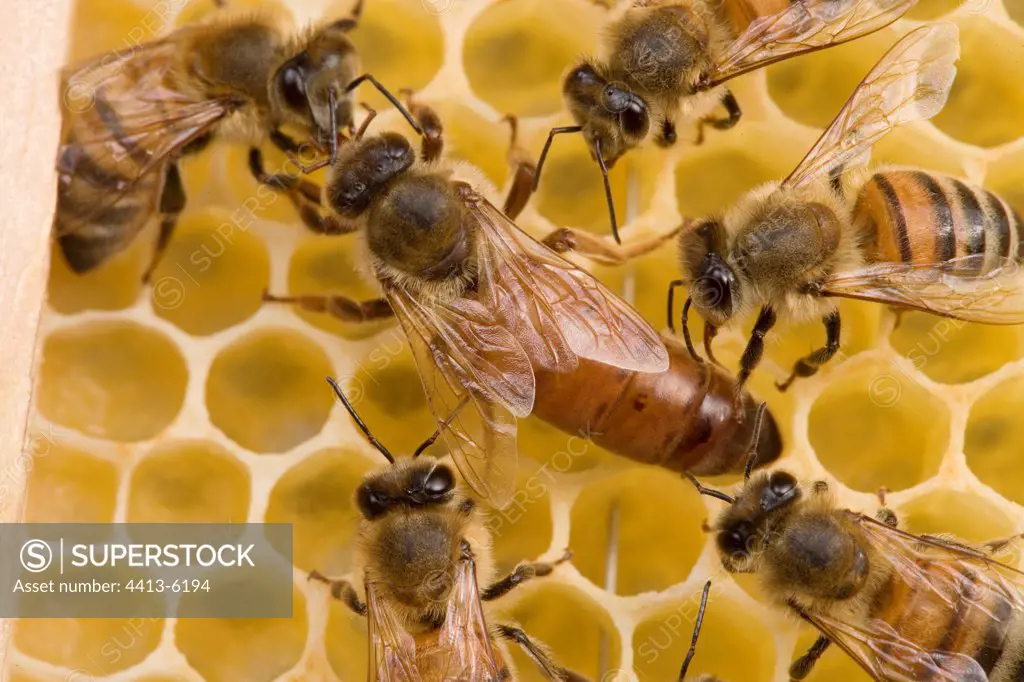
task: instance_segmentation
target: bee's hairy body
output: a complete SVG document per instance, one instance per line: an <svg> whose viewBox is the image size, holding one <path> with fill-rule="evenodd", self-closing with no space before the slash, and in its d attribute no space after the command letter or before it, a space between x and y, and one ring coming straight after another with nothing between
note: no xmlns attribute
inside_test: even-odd
<svg viewBox="0 0 1024 682"><path fill-rule="evenodd" d="M715 3L705 0L653 0L649 2L635 2L610 21L603 44L607 81L626 84L633 92L640 95L659 113L679 112L685 120L694 120L708 113L721 98L721 91L699 91L701 74L711 71L715 58L732 37L732 31L714 12Z"/></svg>
<svg viewBox="0 0 1024 682"><path fill-rule="evenodd" d="M459 562L461 541L466 540L472 549L478 584L489 584L494 574L490 537L483 523L483 514L462 486L455 486L445 499L416 506L399 503L391 504L379 517L360 520L357 539L358 554L354 566L358 572L365 572L365 579L375 583L380 594L398 613L404 627L413 635L436 631L444 621L448 592L454 582L456 568ZM426 479L439 465L435 460L423 459L401 461L364 481L361 488L385 494L392 500L400 500L414 478Z"/></svg>
<svg viewBox="0 0 1024 682"><path fill-rule="evenodd" d="M915 169L882 168L874 170L858 170L839 180L817 182L793 190L772 182L747 194L719 219L712 219L739 284L733 294L733 316L745 316L761 305L770 305L779 317L799 322L823 316L838 306L836 300L814 295L814 285L834 275L877 263L932 264L972 255L985 254L981 274L996 266L1001 258L1020 258L1024 241L1024 220L1006 201L987 190L952 177ZM690 232L680 238L683 272L698 273L707 252L705 242Z"/></svg>
<svg viewBox="0 0 1024 682"><path fill-rule="evenodd" d="M406 139L396 133L385 133L344 146L324 186L326 205L344 219L358 222L364 229L358 230L364 257L358 260L367 265L366 278L372 282L389 282L409 290L426 301L457 299L476 285L477 237L466 215L464 192L475 192L491 200L497 191L480 171L465 163L440 160L428 162L419 161ZM360 185L364 188L357 200L344 196L346 189Z"/></svg>
<svg viewBox="0 0 1024 682"><path fill-rule="evenodd" d="M416 669L424 681L452 679L449 661L452 643L439 641L440 632L445 623L452 591L459 579L458 572L466 544L472 553L477 585L485 585L491 582L494 572L490 535L484 524L484 515L448 467L431 458L403 460L364 480L357 492L357 500L363 512L357 533L357 550L354 566L367 584L373 584L377 596L415 641ZM501 680L512 680L504 648L493 631L488 633ZM432 479L447 482L447 489L428 492Z"/></svg>
<svg viewBox="0 0 1024 682"><path fill-rule="evenodd" d="M871 632L891 632L893 637L937 655L961 654L976 660L992 682L1024 681L1024 621L1019 614L1021 597L1010 584L978 580L977 567L964 560L947 560L940 563L915 559L918 585L909 584L904 576L906 568L896 569L891 560L868 541L860 527L866 522L853 512L839 507L825 485L818 483L803 491L787 472L762 473L750 481L716 523L719 548L725 568L733 572L755 572L773 601L811 617L818 616L860 627L872 622ZM927 583L931 574L938 585L955 580L956 590L931 590L919 586ZM933 671L922 668L907 675L914 679L935 679ZM878 656L898 658L907 653L879 651ZM951 604L949 592L955 592L955 602Z"/></svg>
<svg viewBox="0 0 1024 682"><path fill-rule="evenodd" d="M834 273L855 268L863 262L862 249L851 227L850 210L825 182L795 190L781 188L778 183L769 183L747 194L720 218L707 222L718 252L724 254L738 281L732 293L732 317L746 315L761 305L770 305L780 317L800 321L822 316L837 307L836 301L810 295L808 287ZM683 273L699 273L708 251L705 239L696 230L680 236ZM720 325L727 320L713 320Z"/></svg>
<svg viewBox="0 0 1024 682"><path fill-rule="evenodd" d="M295 37L289 27L268 13L242 16L217 15L206 23L183 27L155 44L142 46L104 71L103 65L83 75L93 86L72 81L68 88L91 87L92 106L67 118L59 166L61 170L55 229L70 266L77 272L89 271L125 246L154 213L180 213L185 200L175 162L181 156L201 151L215 136L249 145L260 144L270 132L291 124L301 130L329 128L329 104L322 94L335 83L346 84L357 76L358 58L342 24L331 24ZM198 102L226 101L224 115L170 157L158 159L122 114L149 121L141 127L163 125L166 138L192 136L196 121L180 114L184 102ZM342 126L351 119L351 97L338 90L335 113ZM102 158L91 156L88 148L94 138L107 139ZM132 102L111 104L112 99L126 94L109 89L132 88ZM303 75L287 84L282 72L289 68ZM158 121L165 109L171 109L165 121ZM165 107L160 98L171 98Z"/></svg>

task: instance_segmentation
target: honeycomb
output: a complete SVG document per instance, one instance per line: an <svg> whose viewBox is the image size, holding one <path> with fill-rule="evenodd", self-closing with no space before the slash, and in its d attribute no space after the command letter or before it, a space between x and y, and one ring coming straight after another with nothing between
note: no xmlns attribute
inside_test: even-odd
<svg viewBox="0 0 1024 682"><path fill-rule="evenodd" d="M269 521L294 523L295 607L293 618L273 620L27 620L16 622L6 672L17 682L81 679L156 680L363 680L366 674L365 623L302 577L310 568L341 577L350 569L357 516L350 499L362 475L383 463L333 402L323 376L339 377L365 420L393 451L408 451L433 430L408 349L393 324L353 325L261 302L261 293L340 291L357 298L374 294L358 276L351 239L309 235L287 201L259 201L241 149L218 143L182 166L189 204L150 291L138 283L153 242L148 233L101 269L78 278L53 254L31 431L26 521ZM686 649L701 587L709 576L715 584L692 672L713 672L726 681L784 681L789 662L811 643L815 634L784 613L766 608L753 580L724 575L700 522L718 510L675 474L631 463L530 418L521 423L519 488L511 506L489 516L498 567L507 571L520 559L553 558L569 545L576 557L549 577L528 583L500 601L500 612L552 647L559 661L596 680L673 680ZM1024 479L1017 464L1024 435L1024 329L970 325L911 313L899 324L878 306L845 302L841 358L782 395L772 387L796 359L821 343L824 331L813 323L772 334L765 361L750 383L753 392L768 402L786 438L782 465L799 476L828 479L845 505L873 512L876 488L888 486L890 503L912 531L951 532L974 541L1024 530ZM924 0L906 19L867 39L750 74L734 83L745 116L737 128L693 147L685 130L674 150L642 148L617 165L610 176L628 239L647 235L690 216L722 208L744 191L791 169L868 69L896 38L923 21L947 17L960 27L963 57L949 103L933 122L894 131L875 148L873 161L909 164L960 175L1000 193L1024 213L1024 2L1017 0ZM451 156L473 163L498 187L508 184L506 112L518 114L521 143L536 154L549 127L569 123L559 98L560 76L577 56L595 49L605 10L584 0L368 0L363 22L353 34L367 69L392 88L411 87L443 116ZM67 61L126 46L131 36L152 37L212 11L212 0L78 0L70 28ZM561 138L554 146L544 183L518 223L537 237L561 225L605 233L606 216L599 175L581 140ZM595 270L661 327L667 283L677 275L672 245L623 268ZM833 647L809 679L857 682L868 678ZM299 23L347 14L348 3L292 0L281 5ZM377 95L362 88L358 96L383 111L372 129L408 131ZM720 336L719 355L734 367L750 324ZM539 680L534 667L516 650L512 659L523 680ZM706 481L729 486L735 477Z"/></svg>

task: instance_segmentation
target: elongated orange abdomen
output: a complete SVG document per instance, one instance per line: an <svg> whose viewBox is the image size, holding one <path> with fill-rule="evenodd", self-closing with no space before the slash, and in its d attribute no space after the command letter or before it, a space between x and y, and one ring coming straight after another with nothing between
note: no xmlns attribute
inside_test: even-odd
<svg viewBox="0 0 1024 682"><path fill-rule="evenodd" d="M581 359L577 371L566 373L535 371L537 385L534 415L568 433L588 433L596 444L614 453L642 463L655 464L674 471L708 475L743 472L758 404L747 394L744 399L745 414L742 423L734 420L733 399L734 381L722 371L694 360L684 346L673 339L665 338L670 360L670 369L660 374L636 373ZM778 427L770 412L765 412L758 444L758 465L762 466L778 458L782 448Z"/></svg>

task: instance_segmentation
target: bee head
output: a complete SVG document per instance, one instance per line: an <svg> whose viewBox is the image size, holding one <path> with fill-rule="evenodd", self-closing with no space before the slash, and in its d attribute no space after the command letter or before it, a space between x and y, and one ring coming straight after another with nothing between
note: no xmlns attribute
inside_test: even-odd
<svg viewBox="0 0 1024 682"><path fill-rule="evenodd" d="M644 140L648 133L651 119L648 106L642 97L628 89L624 83L609 82L600 74L596 65L585 61L568 73L563 85L563 94L570 110L581 130L594 159L600 154L606 166L611 168L621 156Z"/></svg>
<svg viewBox="0 0 1024 682"><path fill-rule="evenodd" d="M356 491L356 504L365 519L371 521L377 520L387 515L390 511L401 508L412 509L446 505L455 495L456 479L452 469L431 458L400 462L376 475L369 476Z"/></svg>
<svg viewBox="0 0 1024 682"><path fill-rule="evenodd" d="M328 181L327 199L330 207L345 218L357 218L369 208L373 200L391 180L409 168L415 161L415 153L408 140L399 134L388 132L347 145L343 149L332 169Z"/></svg>
<svg viewBox="0 0 1024 682"><path fill-rule="evenodd" d="M459 484L454 469L430 457L400 461L365 480L356 491L356 503L364 518L361 528L362 543L370 560L367 566L368 576L393 599L409 607L429 613L443 613L456 577L456 571L467 529L479 519L476 505Z"/></svg>
<svg viewBox="0 0 1024 682"><path fill-rule="evenodd" d="M760 474L748 481L735 500L716 522L716 542L723 565L729 571L741 572L766 546L767 540L770 536L769 528L784 510L788 510L794 502L801 498L801 490L795 477L784 471Z"/></svg>
<svg viewBox="0 0 1024 682"><path fill-rule="evenodd" d="M272 80L270 90L271 103L280 119L306 129L317 137L319 143L326 145L332 136L352 121L352 94L345 90L358 74L359 64L354 47L342 30L334 26L328 26L314 33L304 49L279 67Z"/></svg>
<svg viewBox="0 0 1024 682"><path fill-rule="evenodd" d="M683 273L690 282L690 294L695 308L704 320L717 327L726 324L739 310L741 295L741 281L732 265L726 260L727 248L725 230L718 221L707 221L681 234L680 241Z"/></svg>

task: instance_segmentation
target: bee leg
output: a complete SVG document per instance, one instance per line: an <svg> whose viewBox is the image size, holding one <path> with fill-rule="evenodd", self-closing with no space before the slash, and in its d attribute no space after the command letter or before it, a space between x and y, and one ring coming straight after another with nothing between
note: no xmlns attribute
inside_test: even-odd
<svg viewBox="0 0 1024 682"><path fill-rule="evenodd" d="M659 147L666 148L673 146L676 142L678 138L674 121L668 118L663 119L659 131L655 138L655 142Z"/></svg>
<svg viewBox="0 0 1024 682"><path fill-rule="evenodd" d="M498 624L496 630L498 635L507 640L515 643L520 646L523 650L537 665L548 679L566 682L587 682L587 678L583 677L572 671L559 666L552 660L551 655L546 648L530 639L528 635L520 628L504 624Z"/></svg>
<svg viewBox="0 0 1024 682"><path fill-rule="evenodd" d="M424 135L423 131L419 124L401 102L371 74L366 73L352 80L346 87L345 95L351 92L364 82L368 82L376 88L399 112L416 132L417 134Z"/></svg>
<svg viewBox="0 0 1024 682"><path fill-rule="evenodd" d="M320 186L308 180L286 173L266 173L261 150L255 147L250 149L249 158L249 164L250 172L259 183L267 185L273 189L286 193L299 209L299 201L305 201L320 207L322 190Z"/></svg>
<svg viewBox="0 0 1024 682"><path fill-rule="evenodd" d="M886 525L894 528L898 526L898 518L894 511L886 507L882 507L876 511L876 520Z"/></svg>
<svg viewBox="0 0 1024 682"><path fill-rule="evenodd" d="M167 247L176 226L177 221L186 204L186 197L177 164L171 164L167 172L160 200L159 210L161 218L159 233L152 258L142 278L143 284L148 284Z"/></svg>
<svg viewBox="0 0 1024 682"><path fill-rule="evenodd" d="M356 130L350 130L352 134L352 140L357 141L363 138L369 126L376 117L378 112L372 108L368 103L361 103L361 107L367 112L367 116Z"/></svg>
<svg viewBox="0 0 1024 682"><path fill-rule="evenodd" d="M894 331L898 329L901 324L903 316L907 311L905 308L897 306L888 306L889 310L893 315L895 319L892 330Z"/></svg>
<svg viewBox="0 0 1024 682"><path fill-rule="evenodd" d="M369 322L393 317L393 312L387 300L383 298L371 299L364 301L357 301L343 296L325 295L275 296L266 291L262 294L264 302L293 304L304 310L328 314L344 322Z"/></svg>
<svg viewBox="0 0 1024 682"><path fill-rule="evenodd" d="M277 129L270 132L269 139L277 148L286 153L299 153L301 146L289 136Z"/></svg>
<svg viewBox="0 0 1024 682"><path fill-rule="evenodd" d="M567 548L561 557L552 562L539 562L519 564L513 572L482 590L480 598L484 601L490 601L500 598L524 582L536 577L544 577L548 575L559 565L569 560L573 553Z"/></svg>
<svg viewBox="0 0 1024 682"><path fill-rule="evenodd" d="M411 89L405 88L398 93L405 96L408 110L422 128L421 147L421 159L425 162L429 163L439 159L443 151L443 126L439 116L434 109L415 100Z"/></svg>
<svg viewBox="0 0 1024 682"><path fill-rule="evenodd" d="M822 319L826 330L826 345L814 351L796 363L789 378L782 383L776 382L776 387L781 391L786 391L797 377L805 378L812 376L818 371L819 367L827 362L835 355L839 348L840 342L841 322L838 310L829 313Z"/></svg>
<svg viewBox="0 0 1024 682"><path fill-rule="evenodd" d="M747 345L741 358L739 371L737 375L734 393L734 401L736 420L742 420L744 412L741 408L744 394L743 387L753 370L762 360L764 345L764 337L776 323L776 316L771 306L763 306L760 312Z"/></svg>
<svg viewBox="0 0 1024 682"><path fill-rule="evenodd" d="M610 265L621 265L631 260L655 251L668 241L674 239L687 224L684 220L682 224L664 233L630 241L624 244L616 244L603 237L584 231L578 231L567 228L561 228L551 233L543 239L542 243L557 253L575 252L585 256L598 263Z"/></svg>
<svg viewBox="0 0 1024 682"><path fill-rule="evenodd" d="M789 669L789 673L791 682L805 679L823 653L827 650L831 643L830 639L824 636L819 636L805 654L792 663Z"/></svg>
<svg viewBox="0 0 1024 682"><path fill-rule="evenodd" d="M363 0L357 0L356 4L353 9L349 17L340 20L334 23L334 26L344 32L347 32L357 27L361 16L364 4Z"/></svg>
<svg viewBox="0 0 1024 682"><path fill-rule="evenodd" d="M365 616L367 612L367 605L358 599L358 595L349 581L345 580L333 580L326 577L314 569L309 574L307 580L315 580L329 586L332 597L344 603L351 610L360 616Z"/></svg>
<svg viewBox="0 0 1024 682"><path fill-rule="evenodd" d="M1003 550L1022 539L1022 534L1017 534L1015 535L986 542L981 545L983 550L991 554L995 554Z"/></svg>
<svg viewBox="0 0 1024 682"><path fill-rule="evenodd" d="M249 165L252 173L260 183L286 195L296 208L303 223L314 232L327 235L348 234L359 229L356 223L343 220L334 215L326 215L322 213L320 200L321 188L313 182L286 174L268 174L264 172L261 151L252 147L249 156Z"/></svg>
<svg viewBox="0 0 1024 682"><path fill-rule="evenodd" d="M717 360L712 350L712 343L718 332L718 328L710 323L705 322L704 328L703 345L706 354L711 362L720 368L725 369L723 365Z"/></svg>
<svg viewBox="0 0 1024 682"><path fill-rule="evenodd" d="M504 203L503 212L508 218L515 220L525 207L534 190L537 172L537 168L529 154L523 147L518 144L518 120L516 116L510 114L505 116L502 120L508 122L511 130L509 150L507 155L508 161L513 170L512 183Z"/></svg>
<svg viewBox="0 0 1024 682"><path fill-rule="evenodd" d="M898 518L896 514L893 510L886 506L886 496L890 491L887 487L883 486L876 491L876 495L879 501L880 506L875 515L876 520L884 524L894 528L898 527Z"/></svg>
<svg viewBox="0 0 1024 682"><path fill-rule="evenodd" d="M699 145L704 142L704 130L707 125L717 130L727 130L732 128L738 123L742 116L742 111L737 100L731 90L727 90L721 102L725 108L727 113L727 117L723 119L721 118L709 117L701 119L698 123L698 134L695 144Z"/></svg>

